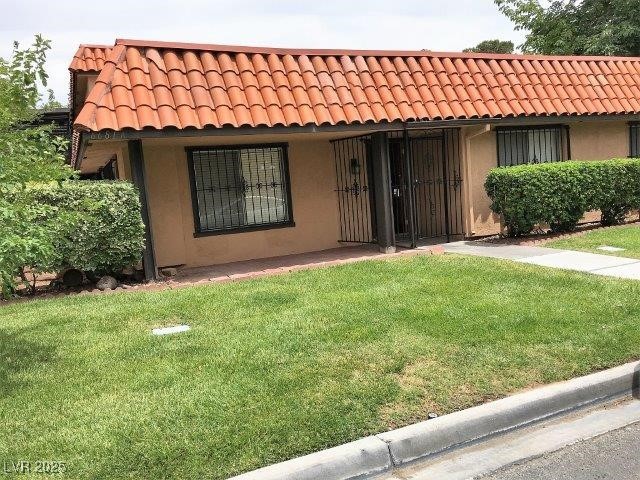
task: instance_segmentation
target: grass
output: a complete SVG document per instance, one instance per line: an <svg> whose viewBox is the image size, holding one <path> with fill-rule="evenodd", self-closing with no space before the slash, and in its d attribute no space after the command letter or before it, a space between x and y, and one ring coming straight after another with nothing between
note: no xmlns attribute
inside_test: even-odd
<svg viewBox="0 0 640 480"><path fill-rule="evenodd" d="M640 358L640 282L615 280L488 259L453 256L437 256L366 262L251 281L154 292L69 297L12 304L0 308L0 461L49 459L67 462L67 478L222 478L422 419L430 412L447 413L535 385L568 378ZM189 323L193 330L174 336L156 337L149 334L154 326Z"/></svg>
<svg viewBox="0 0 640 480"><path fill-rule="evenodd" d="M556 240L546 243L545 246L555 248L581 251L640 259L640 224L629 225L612 228L598 229L583 234ZM602 246L609 246L623 248L625 251L615 252L608 252L597 249Z"/></svg>

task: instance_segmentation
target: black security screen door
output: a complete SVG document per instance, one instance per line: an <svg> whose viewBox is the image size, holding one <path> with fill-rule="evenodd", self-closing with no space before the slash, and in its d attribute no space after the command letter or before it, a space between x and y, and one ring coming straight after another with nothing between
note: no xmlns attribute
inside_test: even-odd
<svg viewBox="0 0 640 480"><path fill-rule="evenodd" d="M462 180L458 129L445 130L394 132L390 135L389 148L392 177L392 190L396 244L400 246L413 247L418 242L432 239L447 241L463 235L462 198Z"/></svg>
<svg viewBox="0 0 640 480"><path fill-rule="evenodd" d="M447 241L463 235L462 194L462 180L458 129L399 131L387 133L391 198L395 244L402 247L412 248L422 241ZM332 141L336 172L338 203L341 233L340 241L345 242L363 243L376 242L376 217L373 186L371 134Z"/></svg>
<svg viewBox="0 0 640 480"><path fill-rule="evenodd" d="M347 243L374 243L376 239L376 219L374 203L371 157L371 135L360 136L332 141L336 173L336 190L338 197L338 203L340 223L340 241Z"/></svg>

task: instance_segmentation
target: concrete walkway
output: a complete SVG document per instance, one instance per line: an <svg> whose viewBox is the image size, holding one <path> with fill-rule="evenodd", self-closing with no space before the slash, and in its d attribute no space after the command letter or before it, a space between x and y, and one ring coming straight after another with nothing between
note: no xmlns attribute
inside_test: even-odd
<svg viewBox="0 0 640 480"><path fill-rule="evenodd" d="M445 244L444 248L447 253L454 253L512 260L517 262L543 266L547 267L586 272L598 275L620 278L640 280L640 260L636 259L574 251L531 246L507 245L487 242L471 241L462 241Z"/></svg>

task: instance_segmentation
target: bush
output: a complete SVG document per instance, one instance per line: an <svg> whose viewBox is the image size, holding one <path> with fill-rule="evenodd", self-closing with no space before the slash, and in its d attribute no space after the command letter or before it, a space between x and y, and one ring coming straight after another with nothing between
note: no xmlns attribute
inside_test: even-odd
<svg viewBox="0 0 640 480"><path fill-rule="evenodd" d="M70 267L100 274L114 272L133 265L140 261L144 244L144 225L141 219L139 197L136 188L128 182L110 181L67 181L60 184L31 186L27 193L36 204L48 206L50 213L40 220L49 228L53 249L52 254L47 257L38 259L31 266L40 271L61 271Z"/></svg>
<svg viewBox="0 0 640 480"><path fill-rule="evenodd" d="M491 209L496 213L502 215L510 237L528 234L538 225L548 225L553 231L564 232L573 230L586 212L599 209L602 213L601 222L606 225L620 223L632 209L640 208L640 159L615 159L606 161L588 162L570 161L566 162L495 168L489 174L485 183L485 188L492 201Z"/></svg>

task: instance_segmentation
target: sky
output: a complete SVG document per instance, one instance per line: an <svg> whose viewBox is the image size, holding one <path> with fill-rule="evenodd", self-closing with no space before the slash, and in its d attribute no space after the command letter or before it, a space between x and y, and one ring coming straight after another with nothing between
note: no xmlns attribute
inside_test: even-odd
<svg viewBox="0 0 640 480"><path fill-rule="evenodd" d="M14 40L25 46L29 45L37 32L53 42L46 66L50 79L48 87L53 89L57 100L66 105L69 91L68 66L79 44L113 44L116 38L240 45L304 48L376 49L454 51L473 46L485 39L499 38L521 44L524 39L523 33L514 31L513 25L500 13L492 0L211 0L184 0L180 1L158 0L111 0L107 3L63 0L0 0L0 57L9 58Z"/></svg>

